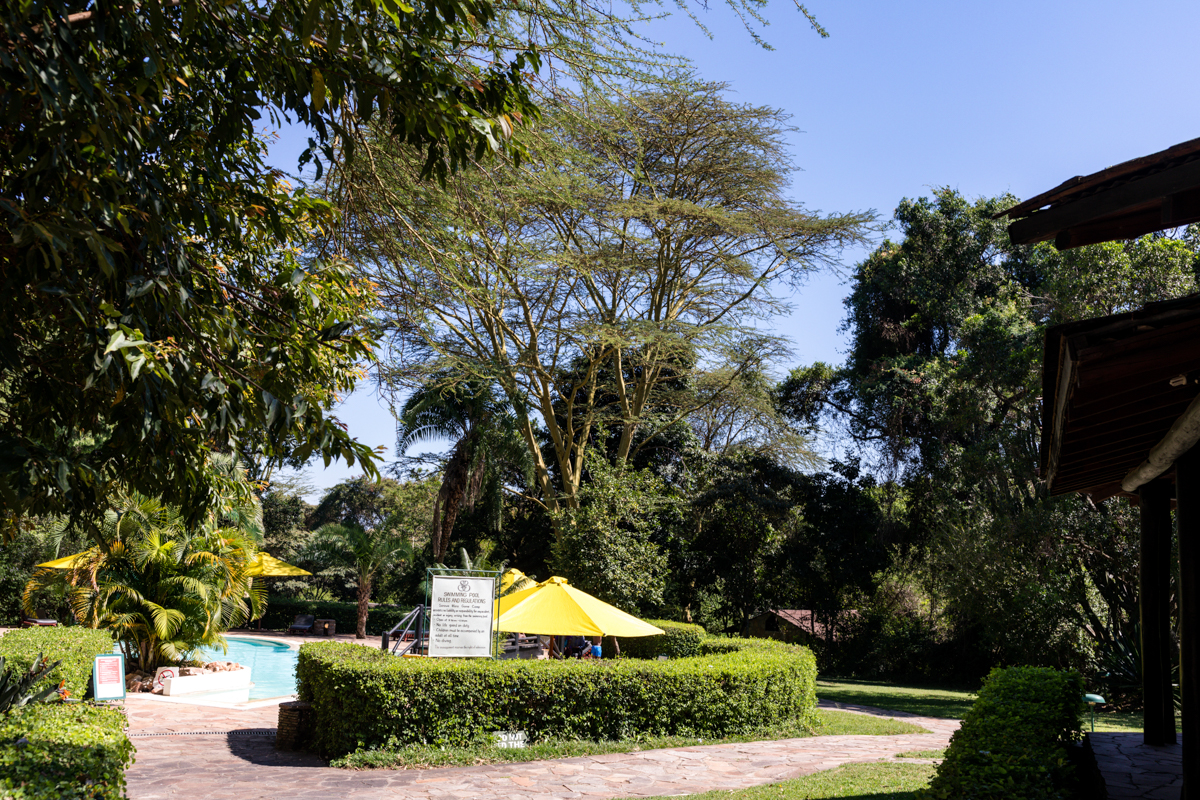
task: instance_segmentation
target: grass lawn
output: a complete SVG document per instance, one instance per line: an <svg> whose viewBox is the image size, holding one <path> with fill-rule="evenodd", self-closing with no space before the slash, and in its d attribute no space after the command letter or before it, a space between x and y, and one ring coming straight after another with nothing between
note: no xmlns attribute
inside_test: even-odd
<svg viewBox="0 0 1200 800"><path fill-rule="evenodd" d="M938 750L912 751L899 753L894 757L901 758L926 759L941 759L945 757L945 749Z"/></svg>
<svg viewBox="0 0 1200 800"><path fill-rule="evenodd" d="M975 693L960 689L937 687L919 687L899 686L885 682L847 679L823 680L817 680L817 694L820 699L853 704L871 706L937 718L961 719L974 702Z"/></svg>
<svg viewBox="0 0 1200 800"><path fill-rule="evenodd" d="M833 679L817 681L817 694L820 699L904 711L931 717L961 719L974 701L976 694L964 690L945 687L924 687L902 686L880 681ZM1114 732L1142 731L1143 716L1140 711L1098 711L1094 730ZM1091 731L1090 714L1083 715L1083 731ZM1179 717L1177 717L1177 730L1181 730Z"/></svg>
<svg viewBox="0 0 1200 800"><path fill-rule="evenodd" d="M852 764L787 781L734 791L715 791L689 796L689 800L819 800L825 798L845 800L914 800L916 791L927 786L934 775L935 767L929 764L887 764Z"/></svg>
<svg viewBox="0 0 1200 800"><path fill-rule="evenodd" d="M392 749L360 751L331 762L331 766L353 769L416 769L541 760L710 744L796 738L818 735L894 735L912 733L928 733L926 729L909 723L842 712L818 709L818 726L813 730L798 726L783 726L759 731L754 734L717 739L703 739L688 737L648 737L605 742L551 740L536 743L522 749L501 749L486 741L469 747L436 747L416 745Z"/></svg>
<svg viewBox="0 0 1200 800"><path fill-rule="evenodd" d="M1107 712L1098 710L1095 716L1095 732L1116 732L1141 731L1143 727L1143 713L1139 711L1117 711ZM1085 712L1082 723L1084 732L1089 732L1091 728L1091 713ZM1181 717L1176 713L1176 728L1177 732L1181 730Z"/></svg>

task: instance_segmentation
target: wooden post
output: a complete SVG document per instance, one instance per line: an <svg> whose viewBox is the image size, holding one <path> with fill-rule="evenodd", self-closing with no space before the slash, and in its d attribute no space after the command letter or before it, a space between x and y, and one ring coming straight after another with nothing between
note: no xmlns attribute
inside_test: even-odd
<svg viewBox="0 0 1200 800"><path fill-rule="evenodd" d="M1189 726L1182 743L1183 784L1181 800L1200 800L1200 672L1200 446L1194 446L1176 461L1176 512L1180 567L1180 583L1178 597L1180 620L1180 680L1182 691L1182 724Z"/></svg>
<svg viewBox="0 0 1200 800"><path fill-rule="evenodd" d="M1169 603L1170 593L1171 529L1171 486L1166 480L1154 480L1139 488L1140 504L1139 604L1143 674L1144 718L1144 743L1148 745L1174 744L1176 740L1170 641L1171 624Z"/></svg>

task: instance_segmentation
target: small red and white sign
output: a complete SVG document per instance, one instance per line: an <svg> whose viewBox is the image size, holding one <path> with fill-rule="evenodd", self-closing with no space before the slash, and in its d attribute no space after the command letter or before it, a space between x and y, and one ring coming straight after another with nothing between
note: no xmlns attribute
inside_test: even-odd
<svg viewBox="0 0 1200 800"><path fill-rule="evenodd" d="M124 659L123 655L117 654L99 655L95 657L93 669L93 694L95 701L125 699L125 680Z"/></svg>

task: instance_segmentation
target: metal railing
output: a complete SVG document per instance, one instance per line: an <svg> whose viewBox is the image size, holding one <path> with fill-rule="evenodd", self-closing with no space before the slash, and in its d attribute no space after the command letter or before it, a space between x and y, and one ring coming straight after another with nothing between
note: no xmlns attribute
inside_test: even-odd
<svg viewBox="0 0 1200 800"><path fill-rule="evenodd" d="M411 654L424 655L427 651L427 646L425 629L426 605L418 605L391 629L383 634L381 642L382 651L388 652L390 644L392 654L400 656Z"/></svg>

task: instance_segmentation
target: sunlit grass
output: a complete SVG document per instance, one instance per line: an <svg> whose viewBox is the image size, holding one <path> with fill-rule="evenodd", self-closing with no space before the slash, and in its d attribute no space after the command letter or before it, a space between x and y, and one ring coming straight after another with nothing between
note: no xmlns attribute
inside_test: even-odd
<svg viewBox="0 0 1200 800"><path fill-rule="evenodd" d="M902 686L881 681L837 679L817 681L817 694L820 699L851 704L870 706L938 718L961 719L974 702L976 694L959 688Z"/></svg>
<svg viewBox="0 0 1200 800"><path fill-rule="evenodd" d="M896 754L896 758L929 759L942 759L945 755L945 749L939 749L937 750L913 751L909 751Z"/></svg>
<svg viewBox="0 0 1200 800"><path fill-rule="evenodd" d="M906 722L843 712L819 709L815 728L786 724L744 735L717 739L706 739L695 737L639 737L615 741L600 742L569 740L550 740L534 743L522 749L501 749L488 740L464 747L444 747L417 745L396 748L360 751L332 761L332 766L353 769L418 769L530 761L691 746L829 735L893 735L929 732L919 726Z"/></svg>
<svg viewBox="0 0 1200 800"><path fill-rule="evenodd" d="M734 791L718 790L690 796L691 800L831 800L835 798L844 800L914 800L917 791L928 786L936 769L933 765L925 764L870 763L866 764L851 764L791 780Z"/></svg>

